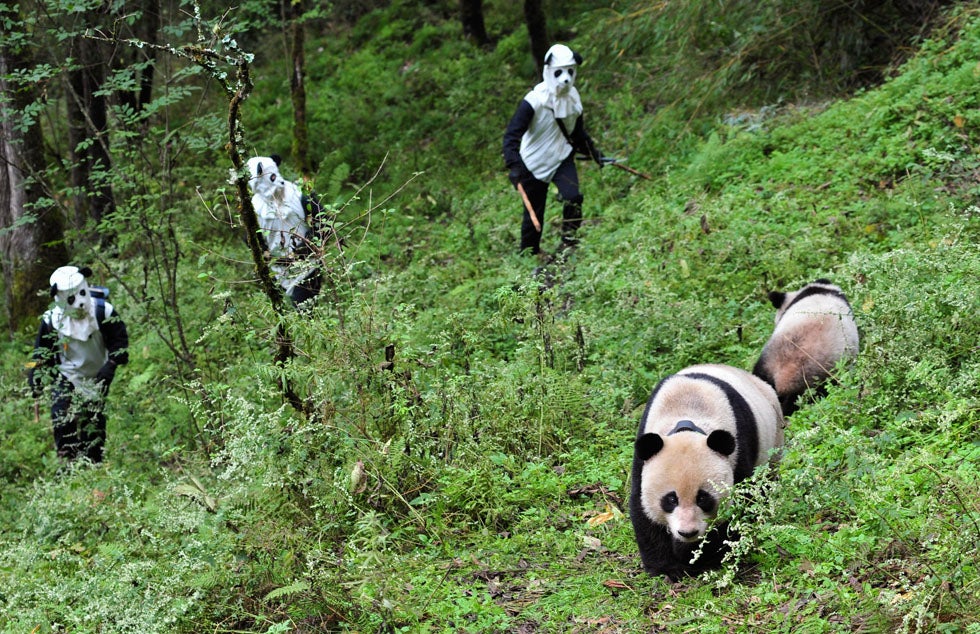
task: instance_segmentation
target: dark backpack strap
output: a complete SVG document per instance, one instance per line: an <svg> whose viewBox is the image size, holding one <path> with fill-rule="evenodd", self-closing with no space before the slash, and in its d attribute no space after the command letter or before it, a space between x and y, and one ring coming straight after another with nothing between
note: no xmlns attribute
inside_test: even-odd
<svg viewBox="0 0 980 634"><path fill-rule="evenodd" d="M96 297L95 300L96 315L98 326L101 330L101 328L106 316L105 299L100 297Z"/></svg>
<svg viewBox="0 0 980 634"><path fill-rule="evenodd" d="M585 147L583 148L573 140L562 120L556 116L555 120L563 135L571 146L573 147L573 151L592 159L597 162L601 162L601 158L592 141L586 134L584 139Z"/></svg>
<svg viewBox="0 0 980 634"><path fill-rule="evenodd" d="M572 140L568 131L563 121L555 115L555 120L563 135L566 139L574 148L575 144Z"/></svg>

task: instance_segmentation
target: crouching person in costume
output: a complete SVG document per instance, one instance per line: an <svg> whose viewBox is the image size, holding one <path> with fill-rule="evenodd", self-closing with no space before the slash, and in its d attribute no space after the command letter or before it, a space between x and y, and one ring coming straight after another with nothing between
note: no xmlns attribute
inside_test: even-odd
<svg viewBox="0 0 980 634"><path fill-rule="evenodd" d="M33 363L29 373L29 382L35 397L40 397L45 386L50 384L52 397L51 416L56 449L59 457L69 460L85 457L94 463L102 462L106 437L105 401L117 367L128 362L128 334L125 324L102 294L88 285L86 278L93 272L87 267L64 266L56 269L50 278L50 291L54 299L54 307L44 313L32 355Z"/></svg>
<svg viewBox="0 0 980 634"><path fill-rule="evenodd" d="M250 176L249 185L253 194L252 203L272 260L270 267L287 295L296 306L315 296L320 290L321 278L317 261L313 258L310 240L313 236L310 225L320 211L317 202L303 193L297 185L282 178L279 171L280 157L273 154L271 157L254 157L246 161Z"/></svg>
<svg viewBox="0 0 980 634"><path fill-rule="evenodd" d="M602 158L585 129L582 102L574 84L577 69L583 58L565 45L557 44L550 48L544 59L543 81L535 86L522 100L510 121L503 138L503 156L511 181L526 201L522 223L520 249L539 253L549 183L554 183L563 202L562 247L574 246L575 235L581 223L583 197L581 193L574 157L577 153L590 157L602 168Z"/></svg>

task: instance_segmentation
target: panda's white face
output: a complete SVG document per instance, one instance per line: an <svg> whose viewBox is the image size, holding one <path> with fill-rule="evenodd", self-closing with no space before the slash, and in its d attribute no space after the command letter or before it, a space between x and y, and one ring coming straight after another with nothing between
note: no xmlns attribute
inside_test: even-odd
<svg viewBox="0 0 980 634"><path fill-rule="evenodd" d="M719 504L727 495L733 483L732 467L726 457L708 448L705 436L691 432L664 436L662 449L646 461L642 470L641 497L644 513L654 522L667 527L675 541L687 543L696 542L704 536L717 512Z"/></svg>
<svg viewBox="0 0 980 634"><path fill-rule="evenodd" d="M249 185L253 193L267 201L282 200L284 193L285 183L274 160L268 157L253 157L246 162L250 175Z"/></svg>
<svg viewBox="0 0 980 634"><path fill-rule="evenodd" d="M60 289L55 295L55 304L60 307L66 316L75 319L80 318L88 314L90 300L87 285L83 284L82 286L62 291Z"/></svg>
<svg viewBox="0 0 980 634"><path fill-rule="evenodd" d="M561 95L567 94L569 90L574 84L576 69L576 65L549 67L546 72L549 74L549 82L553 87L556 94Z"/></svg>
<svg viewBox="0 0 980 634"><path fill-rule="evenodd" d="M68 266L57 269L53 274L50 279L54 301L66 316L73 319L81 318L88 314L90 301L88 286L86 279L77 267Z"/></svg>

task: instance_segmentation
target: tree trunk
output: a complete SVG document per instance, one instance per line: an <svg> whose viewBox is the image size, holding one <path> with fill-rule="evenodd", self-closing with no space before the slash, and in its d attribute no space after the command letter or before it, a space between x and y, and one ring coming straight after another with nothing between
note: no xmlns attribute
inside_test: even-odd
<svg viewBox="0 0 980 634"><path fill-rule="evenodd" d="M160 0L140 0L137 20L130 28L124 20L119 22L124 30L116 38L129 38L147 44L143 46L124 46L113 55L115 69L124 71L137 63L145 62L146 64L139 72L138 83L139 89L133 92L121 91L113 96L120 103L129 106L133 112L140 112L152 99L153 84L161 23Z"/></svg>
<svg viewBox="0 0 980 634"><path fill-rule="evenodd" d="M460 0L460 15L463 33L464 37L469 38L476 44L481 47L489 44L489 39L486 31L483 12L482 0Z"/></svg>
<svg viewBox="0 0 980 634"><path fill-rule="evenodd" d="M541 0L525 0L524 7L525 19L530 40L531 52L540 72L544 69L544 57L550 45L547 30L547 20L543 9Z"/></svg>
<svg viewBox="0 0 980 634"><path fill-rule="evenodd" d="M69 72L67 104L69 128L69 150L71 154L71 183L76 192L73 201L75 226L81 230L90 219L98 223L115 209L111 186L108 178L111 166L108 142L107 118L108 106L106 96L97 94L105 81L108 58L106 48L102 43L79 34L73 41L72 50L77 59L76 66Z"/></svg>
<svg viewBox="0 0 980 634"><path fill-rule="evenodd" d="M50 298L37 292L47 288L50 274L56 267L69 263L63 236L62 216L53 205L33 206L43 197L38 181L27 177L39 175L43 168L43 139L41 129L36 120L22 132L15 123L20 123L20 116L35 100L37 91L34 84L17 85L8 81L7 74L10 68L28 68L33 65L20 50L0 49L0 92L3 96L0 108L0 226L6 230L0 232L0 269L3 275L7 329L11 336L30 320L35 320L47 307Z"/></svg>
<svg viewBox="0 0 980 634"><path fill-rule="evenodd" d="M306 98L304 78L305 70L304 32L305 28L302 18L304 13L304 0L283 0L286 19L291 51L289 55L291 63L290 84L294 120L293 139L293 159L304 180L312 178L315 168L310 159L306 110Z"/></svg>

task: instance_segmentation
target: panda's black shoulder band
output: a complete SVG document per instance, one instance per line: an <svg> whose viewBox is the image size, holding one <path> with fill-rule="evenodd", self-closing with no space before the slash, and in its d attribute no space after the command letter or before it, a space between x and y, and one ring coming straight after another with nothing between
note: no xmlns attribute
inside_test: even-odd
<svg viewBox="0 0 980 634"><path fill-rule="evenodd" d="M843 301L847 305L849 306L848 300L844 294L837 290L820 286L809 285L801 290L790 303L783 307L787 310L805 298L822 295L836 297Z"/></svg>

